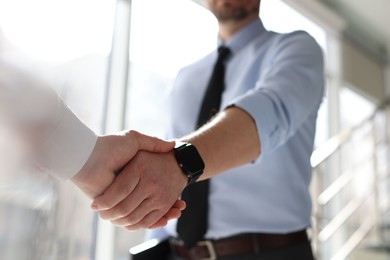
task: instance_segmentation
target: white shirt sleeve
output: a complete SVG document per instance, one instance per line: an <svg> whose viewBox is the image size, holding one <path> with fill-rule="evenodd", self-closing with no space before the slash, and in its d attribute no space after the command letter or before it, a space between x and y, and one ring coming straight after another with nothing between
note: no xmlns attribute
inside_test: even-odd
<svg viewBox="0 0 390 260"><path fill-rule="evenodd" d="M29 69L23 68L18 64L2 59L0 54L0 115L6 123L18 130L21 134L21 138L26 139L26 142L33 144L33 158L39 165L45 167L54 177L64 180L68 179L75 175L83 166L89 157L95 145L98 136L82 122L66 105L58 96L56 92L51 88L47 82L35 75Z"/></svg>
<svg viewBox="0 0 390 260"><path fill-rule="evenodd" d="M61 119L56 123L52 132L50 132L48 137L43 144L41 148L42 153L40 159L41 163L46 166L52 175L60 179L65 180L74 176L83 166L88 159L97 141L97 135L89 128L61 101L61 109L63 113Z"/></svg>

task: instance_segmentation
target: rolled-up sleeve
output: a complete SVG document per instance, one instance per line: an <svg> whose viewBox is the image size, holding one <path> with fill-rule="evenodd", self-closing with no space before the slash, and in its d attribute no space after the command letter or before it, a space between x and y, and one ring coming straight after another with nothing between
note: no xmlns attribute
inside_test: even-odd
<svg viewBox="0 0 390 260"><path fill-rule="evenodd" d="M230 104L241 108L248 112L253 118L256 124L263 154L270 152L286 142L294 134L310 115L316 114L324 93L324 63L321 49L312 37L303 32L296 32L291 34L281 35L274 43L273 49L273 54L268 56L268 63L263 67L255 87L236 99Z"/></svg>

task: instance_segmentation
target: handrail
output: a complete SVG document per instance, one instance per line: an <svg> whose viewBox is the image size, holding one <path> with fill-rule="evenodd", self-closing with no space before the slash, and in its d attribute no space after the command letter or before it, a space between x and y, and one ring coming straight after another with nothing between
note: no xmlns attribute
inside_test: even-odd
<svg viewBox="0 0 390 260"><path fill-rule="evenodd" d="M364 203L366 201L372 197L372 193L369 197L357 198L355 198L348 203L330 222L327 226L326 225L318 235L318 238L320 242L325 242L351 217Z"/></svg>
<svg viewBox="0 0 390 260"><path fill-rule="evenodd" d="M318 203L323 206L324 205L325 205L347 185L352 181L354 177L354 173L352 171L353 168L351 168L347 170L330 185L323 191L319 195L317 199Z"/></svg>
<svg viewBox="0 0 390 260"><path fill-rule="evenodd" d="M320 184L321 178L317 177L312 190L314 199L313 212L314 219L313 230L313 248L317 254L323 252L333 260L343 259L352 252L371 230L375 231L380 221L378 217L383 210L378 208L380 201L378 197L378 184L383 179L390 177L390 169L388 168L387 174L378 175L377 148L381 143L385 144L388 150L390 149L390 132L387 133L387 138L378 140L376 130L376 119L378 115L390 107L390 99L388 99L375 109L372 114L353 127L345 129L336 134L314 150L310 160L312 166L317 175L322 176L329 171L337 171L336 179L332 178L332 182L324 187ZM331 201L348 187L350 187L356 181L363 180L355 173L364 170L360 167L363 164L369 166L369 171L373 173L373 181L366 184L373 185L364 191L364 195L348 197L346 202L344 196L343 202L337 200L333 211L327 211L334 206L329 206ZM348 148L361 141L365 145L370 145L370 155L359 156L357 160L349 161L348 159L345 169L341 169L341 159L344 158L342 154L333 161L332 156L338 153L344 147ZM325 248L321 250L320 244L327 245L333 237L339 244L339 239L345 240L345 238L337 235L346 233L336 233L340 230L351 230L347 223L354 224L354 233L345 241L341 243L341 248L332 252L325 253ZM352 217L362 210L368 202L372 205L373 209L369 214L375 216L364 219L358 223ZM386 120L390 119L388 116Z"/></svg>
<svg viewBox="0 0 390 260"><path fill-rule="evenodd" d="M325 205L333 198L345 187L356 177L355 173L353 171L355 168L364 163L371 162L373 161L370 157L369 159L363 160L343 171L343 173L336 179L324 190L318 195L317 201L321 206Z"/></svg>
<svg viewBox="0 0 390 260"><path fill-rule="evenodd" d="M352 134L353 130L351 129L346 129L329 139L324 143L316 149L313 152L310 159L312 167L315 168L324 161L331 156L334 152L338 150L340 146L348 140Z"/></svg>
<svg viewBox="0 0 390 260"><path fill-rule="evenodd" d="M368 234L374 225L372 220L368 217L353 234L343 246L336 253L331 259L332 260L344 260L353 250Z"/></svg>
<svg viewBox="0 0 390 260"><path fill-rule="evenodd" d="M343 130L326 141L313 151L310 161L313 168L315 168L332 155L336 151L340 148L340 146L348 141L350 137L354 132L362 127L369 122L373 120L373 119L379 111L383 110L386 106L390 105L390 98L384 100L373 112L372 114L358 124L353 127L348 128Z"/></svg>

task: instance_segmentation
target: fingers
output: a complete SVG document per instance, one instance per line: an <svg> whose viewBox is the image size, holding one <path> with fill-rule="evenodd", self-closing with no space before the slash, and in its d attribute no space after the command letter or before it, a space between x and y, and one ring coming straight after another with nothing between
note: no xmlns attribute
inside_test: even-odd
<svg viewBox="0 0 390 260"><path fill-rule="evenodd" d="M163 208L157 208L152 205L156 204L150 199L146 199L134 210L126 216L119 219L112 220L111 223L114 225L121 227L130 226L134 226L135 229L146 228L150 225L154 223L164 215L165 213ZM150 208L154 208L154 210L150 211Z"/></svg>
<svg viewBox="0 0 390 260"><path fill-rule="evenodd" d="M145 229L157 221L157 219L160 219L162 225L166 225L168 221L166 219L162 219L161 212L159 211L153 211L146 215L144 219L135 224L126 226L124 227L126 230L133 231L141 229Z"/></svg>
<svg viewBox="0 0 390 260"><path fill-rule="evenodd" d="M118 204L118 218L111 219L111 223L117 226L128 226L132 225L135 228L147 228L153 224L158 222L161 218L168 220L180 217L181 213L185 206L185 204L183 201L177 200L174 205L170 208L165 207L160 201L155 200L147 198L135 209L131 210L132 206L126 205L125 200L123 206L122 203ZM131 213L125 215L120 213L126 213L121 210L125 208ZM105 219L105 212L101 212L101 217ZM150 208L154 208L153 213L154 214L150 214ZM109 213L110 217L114 214ZM137 194L134 195L137 196Z"/></svg>
<svg viewBox="0 0 390 260"><path fill-rule="evenodd" d="M148 229L155 229L163 227L167 225L168 223L168 219L164 216L154 224L148 227ZM124 227L128 230L129 227Z"/></svg>
<svg viewBox="0 0 390 260"><path fill-rule="evenodd" d="M175 219L180 218L181 215L183 210L186 208L186 203L183 201L179 199L178 199L169 211L160 219L155 223L148 227L148 229L153 229L162 227L167 225L167 222L172 219Z"/></svg>
<svg viewBox="0 0 390 260"><path fill-rule="evenodd" d="M116 178L113 184L107 189L103 195L95 199L92 205L92 208L99 211L100 216L104 219L109 220L115 225L131 230L135 230L141 228L158 227L166 225L167 221L171 219L180 217L182 211L185 207L185 203L177 199L182 191L187 181L176 161L172 152L168 153L153 153L140 150L137 154Z"/></svg>
<svg viewBox="0 0 390 260"><path fill-rule="evenodd" d="M142 198L141 192L134 192L131 196L131 200L127 199L123 200L114 207L112 209L100 211L99 214L102 218L106 220L110 220L112 224L117 226L124 227L128 230L137 230L141 228L156 228L165 226L169 220L179 218L181 215L181 211L185 209L186 205L184 201L178 199L174 204L168 211L164 216L164 209L155 210L151 212L148 211L151 207L155 208L151 199L145 199L142 203L138 203ZM134 199L138 197L140 199Z"/></svg>
<svg viewBox="0 0 390 260"><path fill-rule="evenodd" d="M178 199L175 203L172 208L176 208L182 211L183 210L186 208L186 204L185 201Z"/></svg>
<svg viewBox="0 0 390 260"><path fill-rule="evenodd" d="M104 211L113 208L126 198L132 193L139 183L139 179L137 175L130 176L133 178L127 178L130 177L126 174L119 174L115 179L113 183L105 190L104 194L94 199L92 203L91 208L96 211Z"/></svg>
<svg viewBox="0 0 390 260"><path fill-rule="evenodd" d="M163 206L161 209L156 209L150 212L149 213L149 209L155 204L151 199L145 199L136 209L126 216L117 219L111 220L111 223L116 226L123 227L128 230L135 230L147 228L151 229L165 226L169 220L179 218L181 215L181 211L185 208L185 204L182 200L177 200L173 206L164 214L165 210ZM101 212L101 217L104 218L104 212Z"/></svg>
<svg viewBox="0 0 390 260"><path fill-rule="evenodd" d="M181 210L172 207L165 215L161 217L158 220L159 213L158 215L159 212L152 212L139 222L137 224L125 226L124 228L130 231L134 231L136 230L148 228L149 229L154 229L166 226L169 220L179 218L181 215ZM158 219L156 222L153 221L156 219ZM155 224L151 224L149 223L154 223Z"/></svg>
<svg viewBox="0 0 390 260"><path fill-rule="evenodd" d="M171 151L174 147L175 143L174 141L165 141L158 138L145 135L136 131L133 130L128 133L133 136L137 139L139 146L139 150L141 150L153 152L167 152Z"/></svg>
<svg viewBox="0 0 390 260"><path fill-rule="evenodd" d="M112 224L118 226L122 226L134 224L140 221L151 209L156 210L156 207L151 200L145 197L141 189L136 189L132 194L112 208L107 210L101 211L99 213L100 217L106 220L110 220Z"/></svg>
<svg viewBox="0 0 390 260"><path fill-rule="evenodd" d="M181 214L182 214L182 210L184 210L186 205L185 206L185 202L180 200L177 200L170 210L160 219L155 223L149 226L148 229L153 229L160 228L166 226L169 220L174 219L180 218Z"/></svg>
<svg viewBox="0 0 390 260"><path fill-rule="evenodd" d="M133 225L139 228L145 228L151 225L159 220L171 208L172 204L166 201L166 198L163 198L162 194L159 196L155 196L154 192L150 193L147 193L146 189L142 188L142 185L139 185L128 197L113 208L103 212L102 211L100 215L103 219L107 219L111 220L111 223L117 226L126 226Z"/></svg>
<svg viewBox="0 0 390 260"><path fill-rule="evenodd" d="M94 198L106 191L109 186L113 181L115 177L141 150L145 150L158 153L164 153L172 150L174 146L174 142L168 142L133 131L129 131L118 135L109 135L99 137L88 159L80 171L74 175L71 179L74 184L90 198ZM109 195L99 199L104 206L103 209L110 208L120 201L118 200L113 200L112 192L115 186L109 188ZM130 185L126 184L119 184L119 189L122 193L116 198L121 199L125 198L133 189L136 178L133 180L129 180ZM95 210L100 208L95 205L92 206ZM122 185L128 185L125 187Z"/></svg>

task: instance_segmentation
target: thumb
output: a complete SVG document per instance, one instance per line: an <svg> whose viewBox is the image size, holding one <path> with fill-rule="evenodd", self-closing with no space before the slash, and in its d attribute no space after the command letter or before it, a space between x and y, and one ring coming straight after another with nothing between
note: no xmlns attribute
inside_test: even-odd
<svg viewBox="0 0 390 260"><path fill-rule="evenodd" d="M129 132L135 137L137 141L139 146L139 150L142 150L152 152L167 152L171 151L174 147L176 142L172 141L166 141L158 138L145 135L136 131L133 130Z"/></svg>

